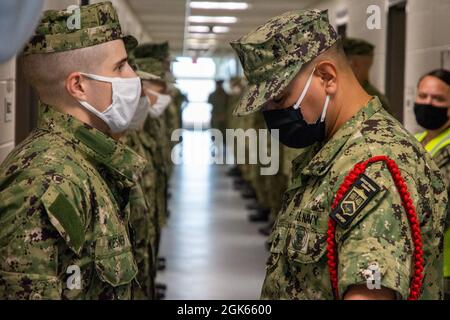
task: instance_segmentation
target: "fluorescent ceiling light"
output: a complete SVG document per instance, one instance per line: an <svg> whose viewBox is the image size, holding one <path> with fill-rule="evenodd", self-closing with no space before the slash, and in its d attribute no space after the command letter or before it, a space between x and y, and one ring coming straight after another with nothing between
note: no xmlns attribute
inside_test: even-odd
<svg viewBox="0 0 450 320"><path fill-rule="evenodd" d="M210 27L208 26L196 25L198 26L190 26L188 27L188 31L190 32L205 33L210 32Z"/></svg>
<svg viewBox="0 0 450 320"><path fill-rule="evenodd" d="M243 2L224 2L202 1L193 1L191 2L190 3L190 8L195 9L204 9L225 10L244 10L248 9L249 5L247 3Z"/></svg>
<svg viewBox="0 0 450 320"><path fill-rule="evenodd" d="M214 33L228 33L230 30L230 28L226 26L214 26L212 30L213 30Z"/></svg>
<svg viewBox="0 0 450 320"><path fill-rule="evenodd" d="M188 19L190 23L225 23L223 24L231 23L235 23L237 22L237 18L233 16L189 16L189 18Z"/></svg>

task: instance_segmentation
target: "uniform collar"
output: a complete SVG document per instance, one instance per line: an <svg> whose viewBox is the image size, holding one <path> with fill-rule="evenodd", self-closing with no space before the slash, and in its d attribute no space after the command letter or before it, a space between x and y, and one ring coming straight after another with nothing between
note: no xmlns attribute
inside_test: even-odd
<svg viewBox="0 0 450 320"><path fill-rule="evenodd" d="M307 165L303 169L301 173L305 175L320 176L327 172L333 161L343 146L356 131L360 130L362 123L381 110L381 101L376 97L375 97L369 101L367 105L360 110L335 133L328 142L326 142L323 146ZM300 162L303 160L298 158L293 161L293 166L295 166L296 162Z"/></svg>
<svg viewBox="0 0 450 320"><path fill-rule="evenodd" d="M42 130L55 133L63 138L70 145L83 153L84 156L91 162L103 165L111 171L128 180L133 181L134 175L139 175L145 166L146 160L141 157L125 145L114 140L98 130L87 125L74 118L73 116L59 112L54 107L41 103L39 109L39 121L38 128Z"/></svg>

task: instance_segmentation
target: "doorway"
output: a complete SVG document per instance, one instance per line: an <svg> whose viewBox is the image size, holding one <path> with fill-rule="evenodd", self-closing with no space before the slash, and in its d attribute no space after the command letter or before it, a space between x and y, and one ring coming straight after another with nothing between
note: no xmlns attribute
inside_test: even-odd
<svg viewBox="0 0 450 320"><path fill-rule="evenodd" d="M404 90L405 60L406 26L406 1L395 1L395 3L390 6L388 13L387 45L386 68L385 92L390 104L393 115L401 122L403 123L404 115Z"/></svg>

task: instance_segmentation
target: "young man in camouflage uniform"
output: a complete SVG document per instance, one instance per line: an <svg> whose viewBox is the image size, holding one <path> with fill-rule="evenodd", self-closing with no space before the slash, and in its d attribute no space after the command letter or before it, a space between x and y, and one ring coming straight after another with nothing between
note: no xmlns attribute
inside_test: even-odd
<svg viewBox="0 0 450 320"><path fill-rule="evenodd" d="M408 219L392 177L384 162L377 162L368 166L364 176L359 176L344 197L346 207L341 201L337 206L338 211L330 217L332 203L344 179L355 164L378 155L388 156L397 164L406 184L417 213L423 242L424 276L420 294L421 299L439 299L443 297L442 256L442 241L447 202L447 193L439 170L417 141L391 116L382 107L378 98L369 96L363 89L352 72L335 31L328 21L327 11L313 10L300 10L286 13L271 20L232 44L242 63L249 86L235 112L242 116L262 109L269 128L279 130L280 141L288 146L309 149L293 161L293 181L283 197L283 204L271 236L271 246L262 293L262 299L381 299L408 298L413 270L412 234ZM338 296L334 296L327 263L327 233L329 221L336 224L337 280ZM367 284L368 274L373 269L379 276L374 290ZM345 198L350 195L358 195L357 199Z"/></svg>
<svg viewBox="0 0 450 320"><path fill-rule="evenodd" d="M123 36L117 14L110 1L81 7L79 12L80 28L73 28L68 22L77 11L46 11L35 35L25 48L24 69L28 78L39 94L41 102L38 128L10 154L0 168L0 298L5 299L131 299L131 284L137 275L128 225L129 211L128 200L130 191L134 186L133 175L139 175L146 161L116 139L126 128L136 108L140 93L140 81L127 62L126 44L130 47L137 44L136 39ZM126 85L126 94L120 89ZM119 110L123 117L117 115Z"/></svg>
<svg viewBox="0 0 450 320"><path fill-rule="evenodd" d="M138 283L135 283L133 290L134 299L147 300L155 298L155 274L154 270L156 265L155 256L156 251L154 238L158 228L158 223L156 215L156 190L157 184L155 170L144 129L144 124L149 114L149 108L151 108L150 100L147 96L144 89L142 90L141 97L135 114L126 133L122 139L123 143L127 145L137 153L148 161L141 175L136 177L137 186L133 188L130 194L130 224L133 229L134 241L133 249L136 261L139 271L137 277ZM141 71L135 71L142 82L156 80L161 80L158 76ZM130 65L135 66L134 61L129 61Z"/></svg>

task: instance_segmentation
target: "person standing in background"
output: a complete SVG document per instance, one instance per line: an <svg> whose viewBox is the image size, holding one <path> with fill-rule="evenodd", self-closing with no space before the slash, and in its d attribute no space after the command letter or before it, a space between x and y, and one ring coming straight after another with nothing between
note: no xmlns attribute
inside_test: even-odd
<svg viewBox="0 0 450 320"><path fill-rule="evenodd" d="M425 74L419 81L417 89L417 94L414 106L414 112L418 124L427 130L416 134L416 137L430 154L442 173L449 192L450 182L450 71L443 69L438 69ZM445 299L450 300L450 247L449 214L447 213L446 231L444 235L444 275Z"/></svg>
<svg viewBox="0 0 450 320"><path fill-rule="evenodd" d="M211 128L219 129L222 133L224 137L225 135L227 115L227 110L226 108L228 104L229 95L225 91L223 87L224 80L216 80L216 88L214 92L210 94L208 99L208 103L212 105L211 122Z"/></svg>

